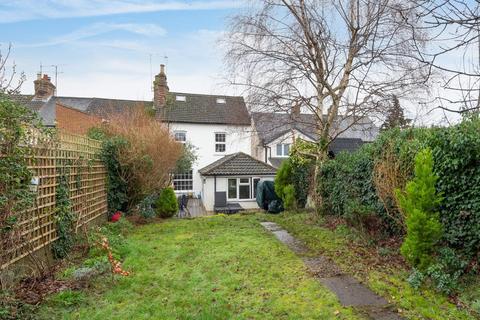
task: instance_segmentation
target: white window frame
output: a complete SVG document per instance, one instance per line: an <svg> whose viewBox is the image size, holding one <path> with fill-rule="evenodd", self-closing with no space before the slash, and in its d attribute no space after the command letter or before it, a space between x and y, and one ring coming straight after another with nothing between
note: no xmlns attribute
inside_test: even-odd
<svg viewBox="0 0 480 320"><path fill-rule="evenodd" d="M187 136L186 138L187 131L177 130L175 132L174 130L174 135L175 141L176 141L180 143L186 143ZM177 138L177 134L183 134L184 136L184 140L178 140Z"/></svg>
<svg viewBox="0 0 480 320"><path fill-rule="evenodd" d="M254 177L248 176L249 177L241 176L239 177L228 177L227 180L227 200L242 201L251 201L256 199L256 193L254 189L254 181L256 180L260 181L261 179L260 177L252 176ZM240 198L240 186L249 186L249 198ZM234 180L236 181L235 188L235 193L236 193L234 198L229 196L229 182L230 180ZM241 182L241 179L248 179L248 183L246 182Z"/></svg>
<svg viewBox="0 0 480 320"><path fill-rule="evenodd" d="M215 153L219 153L222 154L226 153L226 147L227 133L225 132L216 132L214 133L215 149ZM224 137L224 141L217 141L217 135L223 135ZM217 146L222 146L223 144L223 151L218 151Z"/></svg>
<svg viewBox="0 0 480 320"><path fill-rule="evenodd" d="M276 155L278 157L289 157L289 155L291 144L289 143L278 143L275 145ZM279 146L281 146L281 152L279 155ZM288 152L286 152L286 148L288 148Z"/></svg>
<svg viewBox="0 0 480 320"><path fill-rule="evenodd" d="M173 179L174 192L192 192L193 190L193 170L189 170L191 171L184 173L180 173L174 174ZM191 188L178 188L178 186L176 183L187 186L185 187L191 186Z"/></svg>

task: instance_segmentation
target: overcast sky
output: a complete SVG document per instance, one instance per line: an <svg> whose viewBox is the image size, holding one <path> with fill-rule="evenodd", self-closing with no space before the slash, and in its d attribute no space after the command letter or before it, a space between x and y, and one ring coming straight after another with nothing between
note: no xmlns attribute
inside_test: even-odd
<svg viewBox="0 0 480 320"><path fill-rule="evenodd" d="M194 1L146 0L2 0L0 4L0 42L4 51L9 42L13 45L12 57L18 68L26 73L27 81L22 88L23 93L33 93L33 81L42 63L44 72L55 78L52 65L58 65L58 94L62 96L76 96L151 100L151 75L158 73L160 63L166 63L170 90L199 93L233 93L231 88L223 86L222 53L216 41L225 29L226 19L241 7L242 2L234 0L202 0ZM150 56L153 65L150 69Z"/></svg>

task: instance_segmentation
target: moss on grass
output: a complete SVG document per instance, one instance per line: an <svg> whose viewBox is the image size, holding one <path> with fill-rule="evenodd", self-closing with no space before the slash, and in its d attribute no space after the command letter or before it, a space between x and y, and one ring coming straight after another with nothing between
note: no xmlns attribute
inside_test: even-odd
<svg viewBox="0 0 480 320"><path fill-rule="evenodd" d="M366 243L357 232L342 225L333 230L323 227L318 223L312 223L310 214L304 213L287 213L279 215L257 215L258 220L267 220L276 222L298 238L305 242L315 255L322 254L331 258L345 271L352 274L365 283L374 291L383 296L396 305L407 319L473 319L474 317L465 310L460 310L443 295L428 289L415 290L407 282L408 273L406 269L398 266L387 266L377 267L373 264L376 258L372 257L371 250Z"/></svg>
<svg viewBox="0 0 480 320"><path fill-rule="evenodd" d="M99 279L74 307L52 301L41 307L40 317L47 319L57 318L70 319L277 319L359 319L352 309L341 307L336 297L307 274L302 261L258 224L258 215L236 215L227 217L220 216L190 220L171 220L167 222L147 225L137 228L127 239L128 253L124 262L124 268L133 272L131 276L117 279L114 284L107 277Z"/></svg>

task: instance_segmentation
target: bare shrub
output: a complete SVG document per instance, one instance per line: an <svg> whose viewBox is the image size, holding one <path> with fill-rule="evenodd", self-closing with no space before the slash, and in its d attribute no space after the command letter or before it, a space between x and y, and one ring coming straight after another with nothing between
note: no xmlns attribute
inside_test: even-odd
<svg viewBox="0 0 480 320"><path fill-rule="evenodd" d="M385 146L385 148L380 159L376 161L373 173L373 179L377 195L382 203L388 216L396 222L399 227L401 227L403 232L405 231L405 216L400 209L395 193L395 189L403 189L410 176L410 170L401 164L400 160L397 156L393 149L395 147L390 143Z"/></svg>
<svg viewBox="0 0 480 320"><path fill-rule="evenodd" d="M148 113L143 105L137 105L136 107L121 113L115 113L110 116L108 122L105 126L106 131L109 136L116 136L125 139L126 143L119 151L118 157L121 166L127 170L121 170L122 178L127 182L130 206L138 202L146 195L170 185L171 181L171 175L182 152L182 148L181 144L177 143L170 134L167 127Z"/></svg>

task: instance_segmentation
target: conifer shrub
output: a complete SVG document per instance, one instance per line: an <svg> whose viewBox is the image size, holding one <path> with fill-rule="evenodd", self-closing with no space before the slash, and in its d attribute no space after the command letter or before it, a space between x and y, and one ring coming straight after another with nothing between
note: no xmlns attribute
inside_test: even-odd
<svg viewBox="0 0 480 320"><path fill-rule="evenodd" d="M290 160L291 159L285 159L287 160L283 161L277 171L275 178L275 192L284 202L285 195L285 191L284 191L287 186L292 184L292 179L291 181L292 173L292 166Z"/></svg>
<svg viewBox="0 0 480 320"><path fill-rule="evenodd" d="M435 186L438 178L433 171L433 158L431 149L424 149L415 157L415 174L413 180L408 182L404 193L397 189L396 193L401 208L404 212L406 217L406 225L407 233L401 248L401 253L410 264L422 271L428 269L432 262L432 258L435 246L442 236L442 226L439 220L438 208L441 203L443 198L436 191Z"/></svg>
<svg viewBox="0 0 480 320"><path fill-rule="evenodd" d="M295 190L294 185L290 184L286 186L285 186L283 190L283 197L284 207L288 210L293 210L297 209L297 201L295 195Z"/></svg>
<svg viewBox="0 0 480 320"><path fill-rule="evenodd" d="M168 218L172 217L177 213L179 209L177 199L173 189L174 188L168 187L162 190L156 202L156 211L158 216L162 218Z"/></svg>

